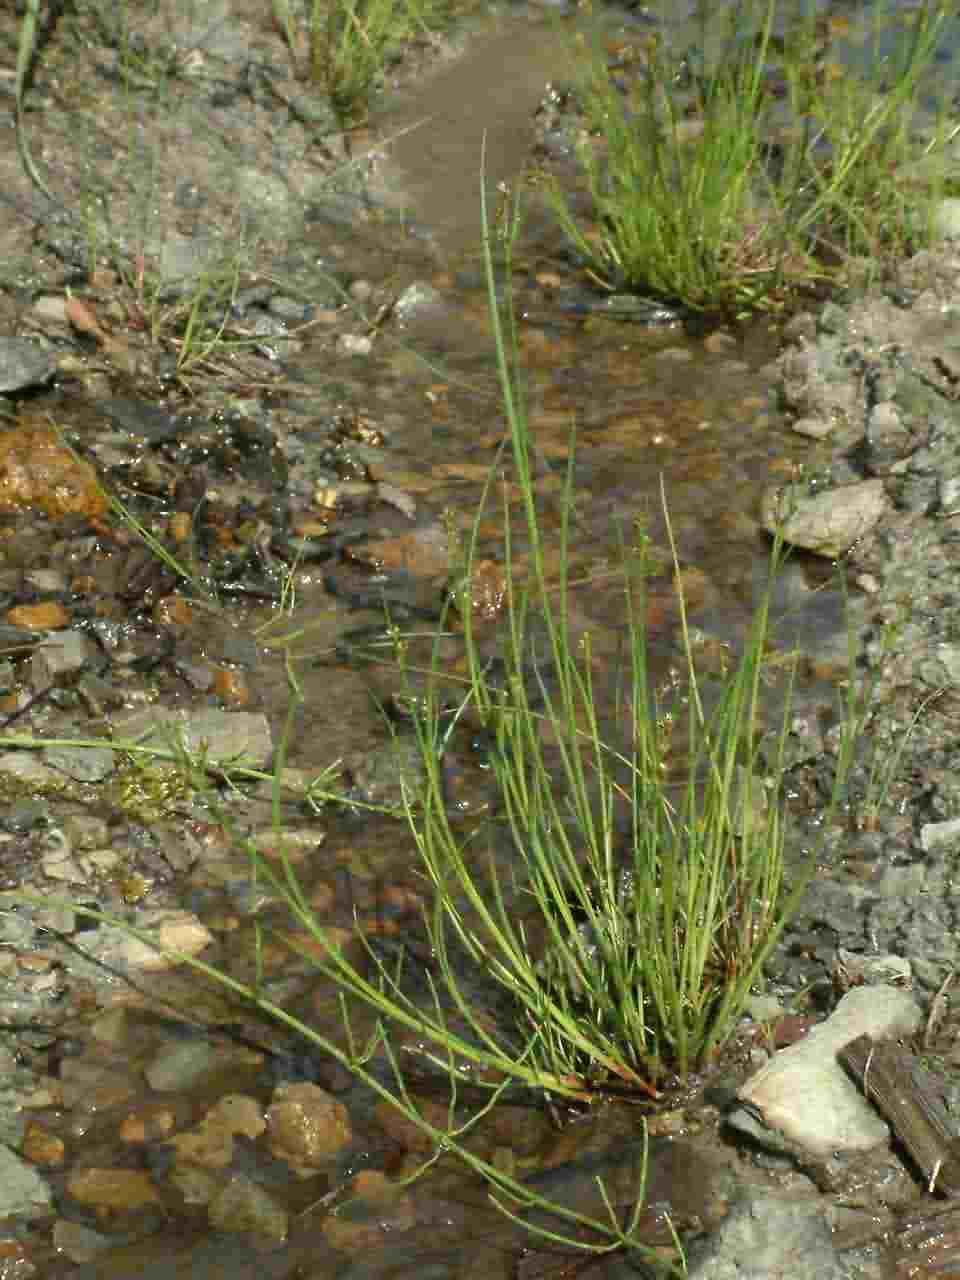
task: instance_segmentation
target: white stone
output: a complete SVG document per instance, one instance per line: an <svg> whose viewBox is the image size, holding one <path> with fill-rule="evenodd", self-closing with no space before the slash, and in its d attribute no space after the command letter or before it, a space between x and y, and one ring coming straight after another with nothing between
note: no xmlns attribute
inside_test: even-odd
<svg viewBox="0 0 960 1280"><path fill-rule="evenodd" d="M955 239L960 238L960 199L953 197L941 199L933 212L932 221L932 228L934 235L946 239Z"/></svg>

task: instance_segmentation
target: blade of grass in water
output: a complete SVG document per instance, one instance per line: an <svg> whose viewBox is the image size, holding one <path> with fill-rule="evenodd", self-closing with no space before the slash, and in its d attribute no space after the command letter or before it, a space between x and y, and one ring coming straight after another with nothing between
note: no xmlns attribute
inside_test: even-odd
<svg viewBox="0 0 960 1280"><path fill-rule="evenodd" d="M15 106L16 110L15 129L17 146L24 169L37 189L52 203L59 205L59 201L50 190L38 170L29 147L24 118L24 103L27 83L35 52L39 14L39 0L27 0L20 28L16 66L15 93Z"/></svg>

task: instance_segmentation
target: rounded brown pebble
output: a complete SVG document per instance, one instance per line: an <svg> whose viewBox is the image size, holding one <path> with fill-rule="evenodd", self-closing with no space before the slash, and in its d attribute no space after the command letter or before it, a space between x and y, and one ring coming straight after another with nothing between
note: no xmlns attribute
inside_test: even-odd
<svg viewBox="0 0 960 1280"><path fill-rule="evenodd" d="M318 1086L310 1083L297 1083L278 1087L267 1113L269 1148L273 1155L288 1162L295 1170L309 1176L309 1171L321 1165L350 1142L352 1137L348 1113L344 1105Z"/></svg>
<svg viewBox="0 0 960 1280"><path fill-rule="evenodd" d="M55 519L69 513L83 514L91 518L103 516L110 506L93 467L64 444L55 430L47 422L33 423L22 414L14 429L0 432L0 511L11 512L40 509Z"/></svg>
<svg viewBox="0 0 960 1280"><path fill-rule="evenodd" d="M191 535L192 531L192 519L189 512L178 512L171 518L170 528L171 534L175 542L179 544L186 542Z"/></svg>
<svg viewBox="0 0 960 1280"><path fill-rule="evenodd" d="M100 1211L132 1212L160 1201L160 1196L148 1173L143 1170L90 1167L73 1172L67 1180L66 1189L69 1195L79 1203Z"/></svg>
<svg viewBox="0 0 960 1280"><path fill-rule="evenodd" d="M386 1238L411 1229L417 1223L413 1200L409 1193L387 1179L383 1173L376 1171L363 1171L355 1177L352 1188L353 1194L332 1214L327 1215L323 1222L323 1233L328 1243L340 1252L357 1253L382 1246Z"/></svg>
<svg viewBox="0 0 960 1280"><path fill-rule="evenodd" d="M121 1124L119 1132L120 1140L129 1145L138 1145L165 1140L176 1129L176 1115L170 1107L164 1104L154 1105L147 1104L128 1114Z"/></svg>
<svg viewBox="0 0 960 1280"><path fill-rule="evenodd" d="M34 1164L52 1167L60 1167L64 1162L66 1150L64 1140L35 1121L31 1121L27 1127L23 1140L21 1150L24 1157Z"/></svg>
<svg viewBox="0 0 960 1280"><path fill-rule="evenodd" d="M251 700L251 693L249 685L245 676L241 671L224 668L216 668L213 681L213 691L224 707L232 708L242 708L248 706Z"/></svg>
<svg viewBox="0 0 960 1280"><path fill-rule="evenodd" d="M186 627L192 624L194 617L194 611L190 604L181 596L173 594L159 599L153 609L153 620L157 625L164 626Z"/></svg>
<svg viewBox="0 0 960 1280"><path fill-rule="evenodd" d="M25 1244L12 1237L5 1237L0 1240L0 1275L18 1280L27 1280L38 1275L37 1268L31 1260Z"/></svg>
<svg viewBox="0 0 960 1280"><path fill-rule="evenodd" d="M4 619L10 624L28 630L35 631L56 630L68 627L72 620L72 615L66 607L57 601L47 601L34 604L19 605L9 609Z"/></svg>

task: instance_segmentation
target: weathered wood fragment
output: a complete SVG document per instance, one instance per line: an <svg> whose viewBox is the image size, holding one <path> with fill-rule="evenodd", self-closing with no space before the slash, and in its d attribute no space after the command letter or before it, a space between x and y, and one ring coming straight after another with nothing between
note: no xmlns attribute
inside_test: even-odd
<svg viewBox="0 0 960 1280"><path fill-rule="evenodd" d="M851 1041L838 1052L838 1059L863 1091L866 1098L874 1103L921 1172L929 1192L938 1192L949 1197L960 1196L960 1146L929 1076L921 1070L914 1054L892 1041L874 1042L869 1035L864 1034Z"/></svg>

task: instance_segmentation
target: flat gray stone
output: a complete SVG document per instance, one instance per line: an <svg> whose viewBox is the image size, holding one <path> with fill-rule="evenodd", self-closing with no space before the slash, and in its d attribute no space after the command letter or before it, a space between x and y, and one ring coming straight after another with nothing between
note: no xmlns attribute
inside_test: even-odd
<svg viewBox="0 0 960 1280"><path fill-rule="evenodd" d="M150 746L170 747L172 743L179 743L191 754L205 753L207 760L214 764L241 763L249 767L260 768L268 762L273 750L272 736L268 719L263 713L221 710L216 708L205 708L195 712L152 708L114 719L116 738L137 741Z"/></svg>
<svg viewBox="0 0 960 1280"><path fill-rule="evenodd" d="M0 393L13 392L45 382L51 378L57 369L57 357L35 340L18 337L0 337Z"/></svg>
<svg viewBox="0 0 960 1280"><path fill-rule="evenodd" d="M882 479L871 479L811 494L801 486L772 487L763 494L761 509L762 524L772 534L780 534L786 542L824 556L834 557L843 554L876 526L889 507Z"/></svg>
<svg viewBox="0 0 960 1280"><path fill-rule="evenodd" d="M116 767L115 752L108 748L96 747L53 747L44 751L44 760L55 769L78 782L91 783L102 782L113 773Z"/></svg>
<svg viewBox="0 0 960 1280"><path fill-rule="evenodd" d="M144 1070L145 1077L152 1090L158 1092L185 1091L195 1086L199 1080L213 1071L217 1064L217 1049L209 1040L197 1038L181 1042L174 1042L163 1046Z"/></svg>
<svg viewBox="0 0 960 1280"><path fill-rule="evenodd" d="M0 1218L17 1217L34 1218L46 1215L52 1209L52 1196L49 1186L33 1167L6 1146L0 1145Z"/></svg>
<svg viewBox="0 0 960 1280"><path fill-rule="evenodd" d="M54 789L58 784L62 785L62 780L56 771L39 759L36 753L30 750L8 751L0 753L0 776L4 776L13 781L31 785L37 790L49 788Z"/></svg>
<svg viewBox="0 0 960 1280"><path fill-rule="evenodd" d="M828 418L812 415L808 415L795 420L790 426L795 433L814 439L823 439L830 435L834 429L833 425Z"/></svg>
<svg viewBox="0 0 960 1280"><path fill-rule="evenodd" d="M31 658L31 675L35 689L44 689L53 684L62 675L79 670L92 655L93 648L87 636L78 630L69 629L48 635L36 648Z"/></svg>
<svg viewBox="0 0 960 1280"><path fill-rule="evenodd" d="M814 1199L788 1198L763 1193L754 1195L735 1207L723 1225L700 1246L688 1260L688 1280L787 1280L847 1280L851 1273L836 1252L823 1206Z"/></svg>
<svg viewBox="0 0 960 1280"><path fill-rule="evenodd" d="M286 1239L289 1225L287 1212L258 1184L242 1174L235 1174L208 1207L211 1226L216 1230L231 1233L248 1233L263 1244L278 1245Z"/></svg>

